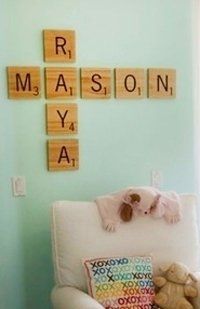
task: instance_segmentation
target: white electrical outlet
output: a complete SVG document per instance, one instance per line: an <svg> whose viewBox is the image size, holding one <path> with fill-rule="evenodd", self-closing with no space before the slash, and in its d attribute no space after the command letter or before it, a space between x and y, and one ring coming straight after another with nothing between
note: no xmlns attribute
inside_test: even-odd
<svg viewBox="0 0 200 309"><path fill-rule="evenodd" d="M26 186L25 177L23 176L15 176L11 178L12 184L13 197L14 196L25 196L26 194Z"/></svg>
<svg viewBox="0 0 200 309"><path fill-rule="evenodd" d="M159 170L152 170L151 175L151 185L156 188L160 189L162 187L163 181L163 175L161 171Z"/></svg>

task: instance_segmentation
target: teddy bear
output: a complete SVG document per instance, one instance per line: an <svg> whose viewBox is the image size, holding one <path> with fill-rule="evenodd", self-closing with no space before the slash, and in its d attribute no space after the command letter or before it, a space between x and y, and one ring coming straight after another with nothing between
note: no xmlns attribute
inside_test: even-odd
<svg viewBox="0 0 200 309"><path fill-rule="evenodd" d="M153 279L154 283L158 291L157 291L155 296L154 301L156 305L163 309L190 309L194 308L188 299L190 298L194 298L197 296L198 292L193 283L197 281L195 277L190 273L188 269L184 264L180 263L172 263L169 267L165 268L161 268L162 276L158 276Z"/></svg>

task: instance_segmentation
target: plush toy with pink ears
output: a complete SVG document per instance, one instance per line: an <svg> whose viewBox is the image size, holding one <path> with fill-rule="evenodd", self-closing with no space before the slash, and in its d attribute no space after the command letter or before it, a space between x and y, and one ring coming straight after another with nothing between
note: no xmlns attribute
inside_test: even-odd
<svg viewBox="0 0 200 309"><path fill-rule="evenodd" d="M156 218L163 218L169 223L175 223L181 220L181 204L179 196L174 192L167 192L163 193L154 188L150 187L144 187L142 188L136 188L131 192L127 192L119 209L120 216L123 221L129 221L135 216L140 215L138 214L145 215L150 215Z"/></svg>
<svg viewBox="0 0 200 309"><path fill-rule="evenodd" d="M176 223L181 220L182 214L182 207L179 195L174 192L162 192L152 187L129 187L129 188L103 196L97 197L95 201L96 201L100 215L101 216L104 229L111 232L115 231L121 220L122 221L127 222L133 219L137 216L140 215L144 216L149 215L155 218L163 218L169 223Z"/></svg>

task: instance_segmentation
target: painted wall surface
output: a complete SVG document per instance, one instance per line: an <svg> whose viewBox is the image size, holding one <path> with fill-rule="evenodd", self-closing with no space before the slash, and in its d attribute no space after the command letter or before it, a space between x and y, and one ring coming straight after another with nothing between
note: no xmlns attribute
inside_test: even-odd
<svg viewBox="0 0 200 309"><path fill-rule="evenodd" d="M1 0L0 21L0 44L1 48L0 67L0 130L1 134L0 153L1 166L0 171L0 267L0 309L45 309L50 308L49 294L53 284L53 273L51 257L50 230L50 211L52 202L58 199L89 200L99 195L131 185L149 185L151 169L160 169L163 173L164 179L163 190L173 189L179 192L193 192L195 187L194 178L194 171L193 80L192 6L194 1L188 0L117 0L105 0L97 1L91 0L27 1ZM79 114L80 169L74 172L47 172L46 143L48 137L45 132L45 99L43 94L41 100L29 101L16 101L7 99L6 66L16 65L20 66L39 65L42 71L45 66L57 66L43 62L42 29L75 29L77 38L77 60L74 67L139 67L143 68L156 67L175 68L177 72L177 98L173 100L153 100L147 99L131 101L112 99L104 101L77 99ZM25 175L27 183L27 196L22 198L12 198L10 177L16 175ZM42 74L42 86L44 89L43 72Z"/></svg>

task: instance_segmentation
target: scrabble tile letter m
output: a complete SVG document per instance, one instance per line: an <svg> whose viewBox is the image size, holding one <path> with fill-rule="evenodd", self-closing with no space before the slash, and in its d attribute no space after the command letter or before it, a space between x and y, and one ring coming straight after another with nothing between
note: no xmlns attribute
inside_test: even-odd
<svg viewBox="0 0 200 309"><path fill-rule="evenodd" d="M7 67L8 81L8 97L11 99L36 99L40 98L40 68L38 67Z"/></svg>

